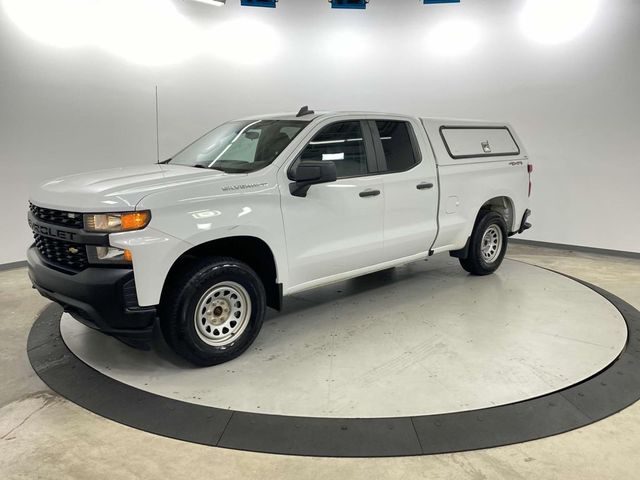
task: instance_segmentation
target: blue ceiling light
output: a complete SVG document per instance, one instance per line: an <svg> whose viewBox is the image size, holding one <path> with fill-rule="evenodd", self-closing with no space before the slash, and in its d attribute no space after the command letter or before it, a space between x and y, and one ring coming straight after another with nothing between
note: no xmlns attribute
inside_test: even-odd
<svg viewBox="0 0 640 480"><path fill-rule="evenodd" d="M424 0L424 4L437 4L456 3L460 3L460 0Z"/></svg>
<svg viewBox="0 0 640 480"><path fill-rule="evenodd" d="M241 0L241 6L260 7L275 8L276 6L277 0Z"/></svg>
<svg viewBox="0 0 640 480"><path fill-rule="evenodd" d="M345 9L365 9L368 2L368 0L329 0L331 4L332 8Z"/></svg>

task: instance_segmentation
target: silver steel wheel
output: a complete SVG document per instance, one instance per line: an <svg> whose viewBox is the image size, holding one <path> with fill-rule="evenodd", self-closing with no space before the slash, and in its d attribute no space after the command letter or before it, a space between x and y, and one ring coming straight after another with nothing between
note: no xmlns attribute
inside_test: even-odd
<svg viewBox="0 0 640 480"><path fill-rule="evenodd" d="M230 344L243 333L247 326L251 315L251 301L248 293L244 287L234 282L221 282L208 289L199 300L194 315L194 320L197 333L201 340L212 346L225 346Z"/></svg>
<svg viewBox="0 0 640 480"><path fill-rule="evenodd" d="M503 240L503 234L501 229L496 225L492 223L486 230L482 238L481 249L481 253L483 258L486 263L493 263L499 256L502 248Z"/></svg>

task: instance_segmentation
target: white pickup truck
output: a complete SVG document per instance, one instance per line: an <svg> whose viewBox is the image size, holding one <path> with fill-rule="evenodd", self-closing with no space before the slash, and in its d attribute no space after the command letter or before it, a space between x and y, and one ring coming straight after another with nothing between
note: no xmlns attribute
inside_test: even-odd
<svg viewBox="0 0 640 480"><path fill-rule="evenodd" d="M209 132L165 162L151 165L111 169L63 177L44 183L30 198L29 222L36 242L28 249L29 276L39 293L63 306L77 320L138 347L147 347L156 322L173 350L192 363L205 366L228 361L244 352L258 335L267 306L280 310L283 296L428 257L445 251L458 258L465 271L481 276L497 270L505 253L508 237L528 228L531 165L520 141L509 124L414 117L393 114L352 112L314 113L304 106L298 113L261 116L226 123Z"/></svg>

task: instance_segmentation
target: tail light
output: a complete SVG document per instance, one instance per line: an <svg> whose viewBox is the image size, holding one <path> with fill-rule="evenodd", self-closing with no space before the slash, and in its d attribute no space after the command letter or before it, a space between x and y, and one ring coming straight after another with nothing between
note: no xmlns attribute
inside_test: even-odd
<svg viewBox="0 0 640 480"><path fill-rule="evenodd" d="M531 195L532 184L531 179L531 174L533 171L533 166L532 164L528 164L527 167L527 171L529 175L528 194L529 198Z"/></svg>

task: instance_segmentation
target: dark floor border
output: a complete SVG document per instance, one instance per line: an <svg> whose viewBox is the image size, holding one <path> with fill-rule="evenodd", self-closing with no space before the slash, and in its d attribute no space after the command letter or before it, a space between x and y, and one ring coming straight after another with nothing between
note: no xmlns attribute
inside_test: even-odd
<svg viewBox="0 0 640 480"><path fill-rule="evenodd" d="M248 451L293 455L342 457L373 457L418 455L465 451L507 445L546 437L576 429L610 416L640 399L640 311L613 294L581 280L564 275L590 288L608 300L620 311L628 326L628 342L619 357L605 369L583 382L548 395L512 404L470 411L446 414L408 417L363 419L315 418L246 413L192 404L160 396L126 385L100 373L79 360L66 346L60 334L61 309L55 305L48 306L36 320L29 335L27 349L31 364L38 375L51 389L73 402L99 415L138 429L168 437L208 445Z"/></svg>
<svg viewBox="0 0 640 480"><path fill-rule="evenodd" d="M508 243L534 246L539 247L556 249L568 251L573 251L597 254L635 259L640 259L640 252L633 252L600 248L574 245L548 242L516 238L510 238Z"/></svg>
<svg viewBox="0 0 640 480"><path fill-rule="evenodd" d="M25 267L27 266L27 262L25 261L18 261L16 262L12 262L8 263L0 264L0 271L4 271L9 270Z"/></svg>

